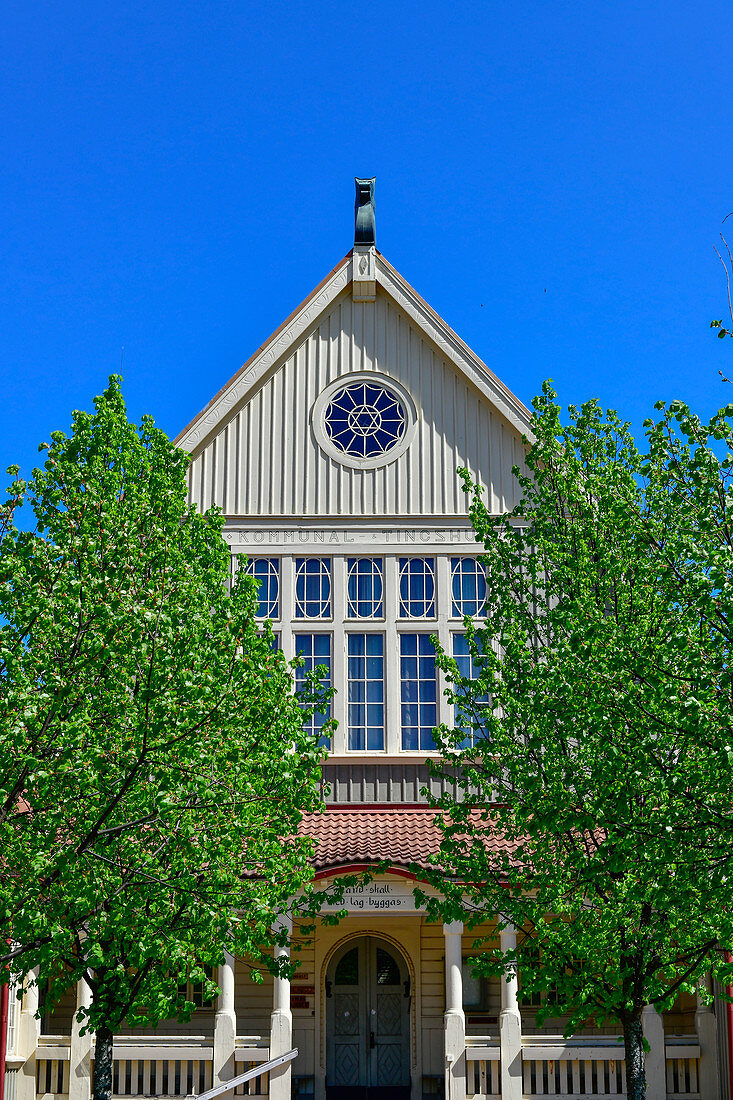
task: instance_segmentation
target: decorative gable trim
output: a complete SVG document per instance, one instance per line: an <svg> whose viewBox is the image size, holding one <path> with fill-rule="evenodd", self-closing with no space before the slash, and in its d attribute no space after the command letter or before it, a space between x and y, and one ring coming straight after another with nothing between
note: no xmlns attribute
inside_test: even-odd
<svg viewBox="0 0 733 1100"><path fill-rule="evenodd" d="M176 445L188 451L195 451L226 418L227 414L246 397L247 393L280 357L286 357L291 348L349 284L351 279L352 253L349 253L289 316L272 335L243 365L206 406L175 439Z"/></svg>
<svg viewBox="0 0 733 1100"><path fill-rule="evenodd" d="M531 412L501 381L490 369L389 263L381 254L377 252L377 281L421 330L439 347L441 351L460 371L466 375L496 409L522 434L532 438L530 428Z"/></svg>
<svg viewBox="0 0 733 1100"><path fill-rule="evenodd" d="M284 359L307 331L353 281L354 251L341 261L220 390L209 403L176 438L175 443L187 451L196 452L226 420L230 412L241 403L256 384L280 359ZM379 252L374 250L376 282L450 362L454 364L519 433L531 438L529 411Z"/></svg>

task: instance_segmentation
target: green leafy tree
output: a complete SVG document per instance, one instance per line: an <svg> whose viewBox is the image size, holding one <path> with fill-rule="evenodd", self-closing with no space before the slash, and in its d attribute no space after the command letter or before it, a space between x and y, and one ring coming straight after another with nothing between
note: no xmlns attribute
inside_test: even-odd
<svg viewBox="0 0 733 1100"><path fill-rule="evenodd" d="M479 963L486 973L500 973L504 962L519 969L525 996L534 1001L545 994L539 1017L563 1014L569 1034L590 1023L620 1025L624 1038L628 1097L637 1100L645 1095L642 1012L646 1004L667 1009L680 991L695 991L710 966L727 982L730 976L720 944L731 944L731 884L733 807L730 650L733 621L733 450L732 405L703 426L682 403L658 406L659 420L648 423L648 453L640 454L625 424L590 401L564 423L549 382L534 403L533 441L527 444L526 470L516 470L522 501L507 517L491 515L464 471L476 537L483 545L487 592L483 623L466 623L476 675L464 678L447 654L439 656L459 718L456 729L439 731L444 765L453 774L458 756L460 802L447 795L438 801L443 837L434 879L446 901L430 903L436 915L477 925L492 913L518 930L517 947L502 960L487 947Z"/></svg>
<svg viewBox="0 0 733 1100"><path fill-rule="evenodd" d="M54 432L43 470L35 470L28 486L16 478L2 512L0 559L0 944L11 936L14 946L3 958L5 973L27 974L35 966L48 986L47 1009L83 977L93 993L85 1024L96 1033L95 1100L111 1096L113 1035L122 1023L154 1025L168 1015L194 1011L185 996L186 979L203 982L209 995L217 991L203 968L223 961L225 949L270 966L274 919L301 895L300 909L308 909L310 842L296 835L302 812L318 806L322 750L304 730L304 711L324 703L314 679L295 697L291 670L275 647L272 632L256 623L256 583L241 572L230 585L230 560L217 511L200 515L187 499L187 459L146 416L138 428L128 421L118 379L113 377L91 414L75 412L70 436ZM35 514L35 530L18 531L13 515L25 500Z"/></svg>

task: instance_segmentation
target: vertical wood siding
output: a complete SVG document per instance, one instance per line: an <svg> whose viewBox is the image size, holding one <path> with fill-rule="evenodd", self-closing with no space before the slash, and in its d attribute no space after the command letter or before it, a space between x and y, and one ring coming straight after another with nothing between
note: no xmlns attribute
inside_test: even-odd
<svg viewBox="0 0 733 1100"><path fill-rule="evenodd" d="M445 943L442 925L435 923L429 923L423 918L421 929L420 956L421 960L422 1042L423 1061L422 1070L423 1074L441 1076L444 1072L444 1035L443 1014L445 1010L445 986L444 969Z"/></svg>
<svg viewBox="0 0 733 1100"><path fill-rule="evenodd" d="M215 503L228 515L283 516L466 515L466 501L456 470L465 465L488 490L492 510L499 513L513 506L515 487L511 466L522 463L523 451L519 435L417 329L382 291L374 303L354 303L347 292L287 359L265 379L219 433L196 454L189 473L192 498L204 509ZM330 459L313 440L309 416L315 397L334 379L359 371L375 371L393 377L409 390L418 408L418 435L403 456L386 466L372 470L353 470Z"/></svg>

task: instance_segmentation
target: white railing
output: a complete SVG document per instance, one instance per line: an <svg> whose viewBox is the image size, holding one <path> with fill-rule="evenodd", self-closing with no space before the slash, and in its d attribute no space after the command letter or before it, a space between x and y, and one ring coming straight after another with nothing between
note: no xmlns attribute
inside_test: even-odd
<svg viewBox="0 0 733 1100"><path fill-rule="evenodd" d="M466 1090L467 1100L501 1100L500 1065L500 1051L499 1044L468 1038L466 1050Z"/></svg>
<svg viewBox="0 0 733 1100"><path fill-rule="evenodd" d="M36 1094L37 1100L58 1100L62 1097L68 1096L69 1088L69 1060L58 1058L46 1058L37 1061L36 1070Z"/></svg>
<svg viewBox="0 0 733 1100"><path fill-rule="evenodd" d="M625 1100L625 1064L621 1045L616 1040L548 1040L530 1039L523 1042L523 1095L527 1098L538 1096L563 1096L572 1099L601 1096L608 1100ZM700 1094L698 1089L699 1047L695 1038L666 1043L666 1078L667 1100L699 1100Z"/></svg>
<svg viewBox="0 0 733 1100"><path fill-rule="evenodd" d="M41 1036L36 1054L36 1100L58 1100L69 1095L69 1082L70 1042L69 1036Z"/></svg>
<svg viewBox="0 0 733 1100"><path fill-rule="evenodd" d="M699 1067L700 1049L696 1038L669 1038L665 1044L667 1100L699 1100Z"/></svg>
<svg viewBox="0 0 733 1100"><path fill-rule="evenodd" d="M175 1097L198 1096L212 1087L212 1061L193 1058L155 1059L135 1059L115 1058L113 1065L113 1096L121 1098L138 1097Z"/></svg>
<svg viewBox="0 0 733 1100"><path fill-rule="evenodd" d="M269 1060L269 1045L265 1042L254 1040L242 1040L242 1046L239 1039L235 1051L235 1063L239 1074L256 1070ZM236 1085L234 1092L234 1096L245 1096L250 1100L266 1100L269 1094L269 1073L261 1070L259 1074L254 1074L248 1079Z"/></svg>
<svg viewBox="0 0 733 1100"><path fill-rule="evenodd" d="M113 1097L123 1098L138 1097L175 1097L198 1096L212 1087L213 1045L203 1036L168 1036L164 1037L116 1036L113 1048Z"/></svg>

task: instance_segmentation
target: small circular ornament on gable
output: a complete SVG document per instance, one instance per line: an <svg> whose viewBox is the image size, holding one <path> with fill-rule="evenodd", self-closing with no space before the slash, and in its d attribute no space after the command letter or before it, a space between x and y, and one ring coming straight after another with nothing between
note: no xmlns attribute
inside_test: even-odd
<svg viewBox="0 0 733 1100"><path fill-rule="evenodd" d="M417 424L417 414L413 400L404 388L393 380L377 373L347 374L329 385L317 398L312 408L312 428L318 445L335 460L353 468L371 469L390 463L404 453L414 437Z"/></svg>

